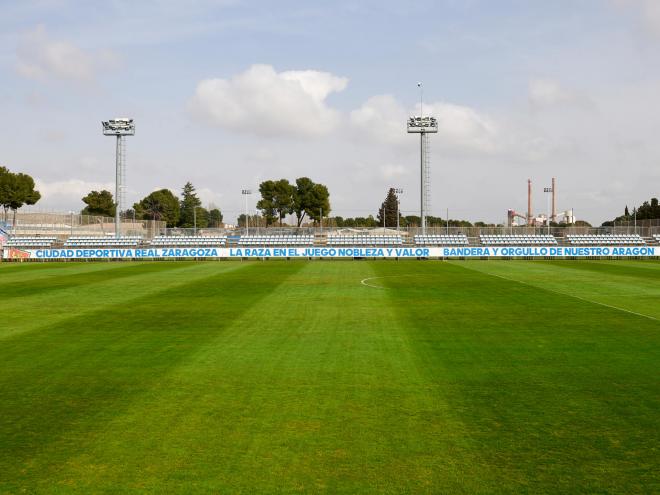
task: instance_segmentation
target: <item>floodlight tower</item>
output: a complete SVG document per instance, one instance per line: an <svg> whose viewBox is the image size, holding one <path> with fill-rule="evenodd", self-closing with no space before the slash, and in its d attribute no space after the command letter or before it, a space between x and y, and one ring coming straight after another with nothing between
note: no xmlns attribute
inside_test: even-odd
<svg viewBox="0 0 660 495"><path fill-rule="evenodd" d="M426 234L426 215L430 206L429 200L430 190L430 168L428 134L438 132L437 120L433 117L429 116L423 117L423 94L422 83L417 83L420 90L420 116L413 116L408 119L407 126L407 133L420 133L420 216L422 232Z"/></svg>
<svg viewBox="0 0 660 495"><path fill-rule="evenodd" d="M245 200L245 220L246 236L249 235L249 223L248 200L248 196L252 194L252 190L248 189L242 189L242 195L244 196Z"/></svg>
<svg viewBox="0 0 660 495"><path fill-rule="evenodd" d="M124 210L126 201L125 195L126 185L125 136L133 136L135 133L135 126L132 118L116 118L106 121L102 121L103 134L107 136L116 136L116 184L115 199L116 203L115 224L115 236L120 238L121 234L120 212Z"/></svg>

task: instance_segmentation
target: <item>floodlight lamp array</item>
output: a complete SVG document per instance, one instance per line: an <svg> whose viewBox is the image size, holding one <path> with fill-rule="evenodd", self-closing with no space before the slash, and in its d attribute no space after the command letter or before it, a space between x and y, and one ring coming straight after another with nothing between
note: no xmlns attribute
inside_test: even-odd
<svg viewBox="0 0 660 495"><path fill-rule="evenodd" d="M105 135L114 135L118 136L129 135L131 136L135 134L135 125L133 119L125 118L117 118L106 121L102 121L103 133Z"/></svg>
<svg viewBox="0 0 660 495"><path fill-rule="evenodd" d="M417 116L413 116L408 119L407 126L408 133L437 133L438 129L437 118L429 116L423 117Z"/></svg>

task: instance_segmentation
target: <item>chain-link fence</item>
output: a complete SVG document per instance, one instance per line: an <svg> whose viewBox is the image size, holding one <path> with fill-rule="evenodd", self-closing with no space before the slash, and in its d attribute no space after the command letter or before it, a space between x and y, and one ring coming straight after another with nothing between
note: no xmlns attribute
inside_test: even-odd
<svg viewBox="0 0 660 495"><path fill-rule="evenodd" d="M121 236L140 236L146 240L159 236L213 236L224 235L228 237L235 237L249 235L313 235L321 239L330 234L338 235L347 234L394 235L398 233L405 239L413 239L414 235L423 233L421 227L339 227L327 224L304 227L252 225L245 227L211 228L167 228L164 221L141 220L128 217L121 220ZM10 236L22 236L43 235L55 236L63 240L71 236L111 236L115 234L114 218L65 213L22 212L17 211L15 225L11 212L7 222L3 222L0 215L0 227ZM431 226L426 228L426 234L446 234L450 235L463 234L472 239L478 239L480 235L532 235L551 234L558 238L562 238L570 234L637 234L648 239L655 235L660 235L660 219L632 221L605 227L572 226L552 227L529 227L525 226L511 227L504 226L490 227L461 227Z"/></svg>
<svg viewBox="0 0 660 495"><path fill-rule="evenodd" d="M17 211L15 218L11 212L6 222L2 221L3 229L11 236L45 235L56 236L63 239L72 236L108 236L115 235L115 219L108 217L85 215L70 213L23 212ZM165 222L127 218L122 218L121 225L121 236L141 236L145 238L151 238L165 230Z"/></svg>
<svg viewBox="0 0 660 495"><path fill-rule="evenodd" d="M282 226L256 227L237 227L217 229L209 228L172 228L164 229L158 234L171 236L218 235L236 236L255 235L313 235L321 237L331 234L340 235L344 234L387 235L394 235L399 234L405 238L411 238L423 232L421 227L364 227L309 226L299 227ZM470 238L477 238L481 235L544 235L549 234L559 238L572 234L637 234L643 237L651 237L660 233L660 221L656 220L649 221L606 227L569 226L563 227L506 227L426 227L426 234L446 234L450 235L463 234Z"/></svg>

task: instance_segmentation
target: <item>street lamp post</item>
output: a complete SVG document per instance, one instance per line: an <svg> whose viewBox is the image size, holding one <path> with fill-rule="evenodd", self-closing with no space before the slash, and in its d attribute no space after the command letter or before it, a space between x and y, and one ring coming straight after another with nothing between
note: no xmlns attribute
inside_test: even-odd
<svg viewBox="0 0 660 495"><path fill-rule="evenodd" d="M400 206L399 195L403 194L403 189L399 188L393 188L394 192L397 196L397 202L396 219L397 225L396 223L397 229L397 233L400 229L400 218L399 220L400 215L399 210L400 210Z"/></svg>
<svg viewBox="0 0 660 495"><path fill-rule="evenodd" d="M553 187L545 187L543 192L547 194L547 211L546 215L547 215L546 221L547 225L547 234L550 235L550 198L553 191Z"/></svg>
<svg viewBox="0 0 660 495"><path fill-rule="evenodd" d="M449 217L448 208L446 208L446 234L449 235Z"/></svg>
<svg viewBox="0 0 660 495"><path fill-rule="evenodd" d="M245 199L245 221L246 235L249 235L249 222L248 201L248 196L252 194L252 190L248 189L242 189L241 193L244 197Z"/></svg>

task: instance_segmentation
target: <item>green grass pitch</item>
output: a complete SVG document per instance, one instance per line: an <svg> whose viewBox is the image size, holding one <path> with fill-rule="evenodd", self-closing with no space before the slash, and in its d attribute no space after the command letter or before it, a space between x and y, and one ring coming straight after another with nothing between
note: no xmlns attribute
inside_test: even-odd
<svg viewBox="0 0 660 495"><path fill-rule="evenodd" d="M632 261L401 261L53 263L0 264L0 493L467 493L660 493L660 262Z"/></svg>

